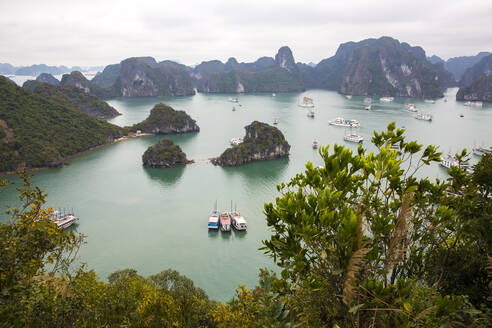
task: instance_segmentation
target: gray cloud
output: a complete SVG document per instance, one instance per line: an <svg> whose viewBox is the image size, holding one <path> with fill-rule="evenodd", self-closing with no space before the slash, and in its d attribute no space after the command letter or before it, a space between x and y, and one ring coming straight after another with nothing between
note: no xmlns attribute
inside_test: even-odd
<svg viewBox="0 0 492 328"><path fill-rule="evenodd" d="M21 1L1 1L0 6L0 61L20 65L43 63L54 65L104 65L118 62L126 57L149 55L159 60L177 59L186 64L193 64L212 59L225 60L229 57L235 57L240 61L251 61L263 56L273 56L280 46L289 45L297 61L316 62L333 55L340 43L387 35L424 48L428 55L436 54L444 58L462 55L472 55L480 51L492 51L492 30L489 26L492 19L492 5L489 1L477 0L435 0L392 1L386 0L304 1L274 0L225 1L211 0L205 2L176 0L156 1L143 0L139 1L116 0L106 1L89 0L77 2L63 0Z"/></svg>

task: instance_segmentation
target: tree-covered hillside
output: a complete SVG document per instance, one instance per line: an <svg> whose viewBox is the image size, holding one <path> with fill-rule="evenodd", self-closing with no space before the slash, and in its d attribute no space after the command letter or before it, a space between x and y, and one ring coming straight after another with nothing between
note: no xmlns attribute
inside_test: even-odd
<svg viewBox="0 0 492 328"><path fill-rule="evenodd" d="M64 159L69 156L96 146L111 142L114 138L122 135L122 129L106 122L91 117L84 113L69 106L63 106L31 92L7 81L4 77L0 77L0 171L11 171L23 166L30 167L37 167L56 166L62 164Z"/></svg>

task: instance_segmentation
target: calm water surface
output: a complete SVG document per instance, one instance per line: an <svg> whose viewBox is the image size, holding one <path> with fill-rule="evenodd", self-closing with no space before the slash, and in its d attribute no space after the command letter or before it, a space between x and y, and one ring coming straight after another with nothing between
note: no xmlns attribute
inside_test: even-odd
<svg viewBox="0 0 492 328"><path fill-rule="evenodd" d="M230 298L239 284L255 286L259 267L274 267L273 262L258 249L269 234L262 212L264 203L273 201L278 195L275 185L288 180L303 169L306 162L310 161L317 165L322 164L318 152L311 147L314 138L322 145L338 143L356 149L356 145L343 142L344 128L328 126L328 121L340 116L361 121L359 133L364 137L367 148L374 130L383 130L391 120L407 129L407 136L422 143L440 145L441 152L455 152L466 147L470 149L475 145L492 146L492 108L468 108L454 101L455 89L449 89L446 95L447 103L440 99L434 105L400 97L392 103L374 102L371 111L364 110L363 98L358 97L348 100L334 92L318 90L292 94L260 94L239 96L242 107L227 101L228 95L206 95L178 98L115 99L108 102L123 114L109 121L122 126L137 123L147 117L151 108L158 102L164 102L179 110L185 110L201 127L200 133L170 136L195 163L182 168L166 169L151 169L142 167L141 156L147 148L162 137L156 136L127 140L89 152L72 159L70 165L62 168L36 172L32 182L48 192L48 206L73 208L80 220L76 229L87 236L87 244L81 248L81 260L97 271L101 278L106 279L109 273L122 268L133 268L143 275L150 275L168 268L173 268L191 278L214 299L225 300ZM244 127L255 120L271 123L277 117L279 121L278 128L283 132L291 146L291 157L287 159L253 163L235 168L215 167L206 160L219 155L228 146L231 138L244 136ZM248 231L244 233L207 232L207 219L216 199L220 210L228 210L232 200L248 222ZM431 122L417 120L404 107L405 102L415 102L418 108L433 115L435 119ZM316 105L316 118L307 118L306 110L297 106L298 99L305 95L312 97ZM10 188L0 193L0 204L16 204L15 189ZM425 173L433 177L446 178L446 172L436 164L426 169ZM233 104L238 110L231 111Z"/></svg>

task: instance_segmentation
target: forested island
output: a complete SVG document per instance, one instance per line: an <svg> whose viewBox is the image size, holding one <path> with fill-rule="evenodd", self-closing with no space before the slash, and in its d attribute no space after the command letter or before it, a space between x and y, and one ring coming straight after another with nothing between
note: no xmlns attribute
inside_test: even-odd
<svg viewBox="0 0 492 328"><path fill-rule="evenodd" d="M185 153L182 150L180 146L173 143L173 141L167 138L165 138L160 140L157 144L149 147L142 156L143 165L148 167L169 168L186 165L192 163L193 161L188 160Z"/></svg>
<svg viewBox="0 0 492 328"><path fill-rule="evenodd" d="M245 127L246 133L243 139L243 142L236 146L227 149L218 157L211 160L213 164L221 166L235 166L242 165L246 163L254 161L269 160L284 157L288 157L290 148L281 131L274 127L262 122L255 121Z"/></svg>

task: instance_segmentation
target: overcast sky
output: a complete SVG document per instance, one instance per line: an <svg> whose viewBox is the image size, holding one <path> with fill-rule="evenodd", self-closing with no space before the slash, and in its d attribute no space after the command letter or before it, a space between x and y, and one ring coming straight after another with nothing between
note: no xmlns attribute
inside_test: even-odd
<svg viewBox="0 0 492 328"><path fill-rule="evenodd" d="M201 1L181 0L175 1L119 0L77 0L0 0L0 62L7 62L17 66L41 63L72 66L105 65L119 62L125 58L135 56L152 56L159 61L167 59L177 60L185 64L195 64L205 60L218 59L224 61L233 56L239 61L253 61L262 56L274 56L279 47L287 44L292 50L296 61L316 63L333 55L340 43L387 35L409 43L422 46L428 55L436 54L445 59L456 56L473 55L481 51L492 51L492 0L373 0L275 1L265 0Z"/></svg>

